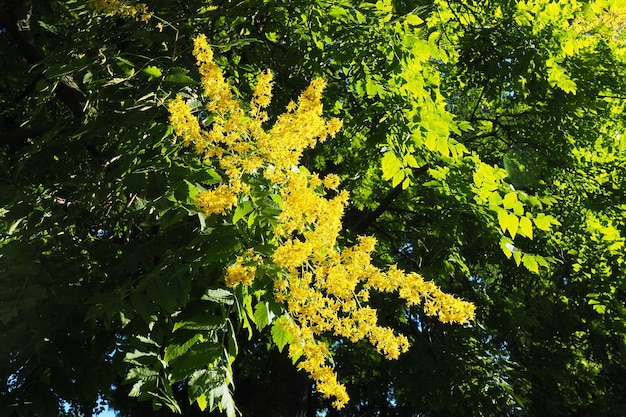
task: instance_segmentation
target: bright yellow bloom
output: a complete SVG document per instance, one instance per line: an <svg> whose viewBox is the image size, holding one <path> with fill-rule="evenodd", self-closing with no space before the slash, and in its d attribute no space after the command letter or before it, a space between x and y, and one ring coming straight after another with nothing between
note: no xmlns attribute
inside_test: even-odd
<svg viewBox="0 0 626 417"><path fill-rule="evenodd" d="M230 87L225 81L221 72L213 60L213 53L208 43L205 35L199 35L194 41L194 49L193 53L196 58L200 73L205 95L210 99L207 108L210 112L221 114L232 113L238 115L242 113L237 102L233 99Z"/></svg>
<svg viewBox="0 0 626 417"><path fill-rule="evenodd" d="M182 137L184 145L187 146L191 143L196 144L196 150L199 142L201 147L205 142L203 138L203 132L197 119L192 113L189 107L181 96L178 94L176 98L168 103L168 110L170 114L169 118L170 122L174 128L176 135Z"/></svg>
<svg viewBox="0 0 626 417"><path fill-rule="evenodd" d="M339 186L340 180L339 176L335 174L328 174L324 179L323 183L325 188L330 189L335 189Z"/></svg>
<svg viewBox="0 0 626 417"><path fill-rule="evenodd" d="M328 122L327 127L327 132L328 136L335 137L338 132L339 132L343 125L343 121L339 120L341 119L334 118Z"/></svg>
<svg viewBox="0 0 626 417"><path fill-rule="evenodd" d="M306 261L311 254L313 249L312 245L308 242L303 242L299 240L287 240L284 244L277 248L272 256L272 258L277 265L287 268L291 268L299 266L306 262Z"/></svg>
<svg viewBox="0 0 626 417"><path fill-rule="evenodd" d="M198 193L195 200L195 203L198 208L203 211L206 216L209 216L215 214L225 214L227 210L228 210L237 204L237 195L226 185L221 185L214 189Z"/></svg>
<svg viewBox="0 0 626 417"><path fill-rule="evenodd" d="M267 113L261 113L261 109L267 108L271 102L272 94L272 81L273 77L269 70L267 70L260 74L257 83L253 98L250 103L251 109L251 117L259 118L263 121L267 120Z"/></svg>
<svg viewBox="0 0 626 417"><path fill-rule="evenodd" d="M289 354L315 382L317 391L327 398L332 398L334 407L340 408L349 400L345 388L337 379L328 348L320 339L321 335L330 333L353 342L366 339L382 354L393 360L408 349L407 337L378 324L377 312L366 304L372 291L395 292L410 306L423 304L426 314L436 316L443 322L464 322L474 317L474 306L443 292L435 285L415 273L406 273L393 265L384 271L371 264L371 256L376 244L375 238L362 235L354 246L339 249L337 242L342 226L341 222L349 197L344 189L331 198L325 197L323 189L337 189L340 181L338 175L330 174L323 179L298 165L304 151L338 132L342 123L337 119L325 120L322 115L321 97L325 82L315 78L295 103L291 102L271 127L264 129L263 124L269 119L264 110L271 102L272 75L268 70L259 76L248 115L234 98L213 58L213 53L203 35L195 39L194 53L202 78L203 91L208 98L207 109L214 115L210 131L202 129L183 99L179 97L169 103L170 121L186 146L193 144L195 151L221 170L224 180L213 189L198 193L195 205L207 215L228 213L244 195L262 179L265 183L263 190L282 203L275 221L273 244L277 247L269 259L283 271L275 277L273 287L274 299L284 306L285 314L277 323L290 332ZM254 283L256 268L263 260L248 248L225 271L226 286L250 285Z"/></svg>
<svg viewBox="0 0 626 417"><path fill-rule="evenodd" d="M250 285L254 280L256 271L256 267L252 266L246 266L242 265L243 259L242 257L238 257L236 262L228 267L226 271L225 280L227 286L233 288L239 285Z"/></svg>

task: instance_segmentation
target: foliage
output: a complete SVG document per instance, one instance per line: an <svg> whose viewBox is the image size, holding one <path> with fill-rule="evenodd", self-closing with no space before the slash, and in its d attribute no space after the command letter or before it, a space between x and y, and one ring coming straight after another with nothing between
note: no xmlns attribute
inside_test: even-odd
<svg viewBox="0 0 626 417"><path fill-rule="evenodd" d="M0 56L6 81L0 88L1 197L0 316L2 335L2 407L10 415L89 415L105 400L127 415L165 415L169 409L192 415L202 408L249 415L497 415L619 415L624 405L626 354L624 294L624 175L626 144L623 133L624 81L624 3L617 0L443 1L178 1L0 1ZM460 327L439 321L462 321L473 313L470 307L448 293L475 304L477 319ZM283 363L274 350L286 348L295 366ZM293 369L302 368L315 382L314 386L299 378ZM396 361L385 361L376 350L392 358L411 345ZM396 288L409 305L397 303Z"/></svg>

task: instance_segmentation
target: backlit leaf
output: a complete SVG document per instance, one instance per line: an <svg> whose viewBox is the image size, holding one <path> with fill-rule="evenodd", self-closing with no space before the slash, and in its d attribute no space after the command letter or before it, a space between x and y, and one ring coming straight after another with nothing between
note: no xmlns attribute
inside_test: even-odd
<svg viewBox="0 0 626 417"><path fill-rule="evenodd" d="M161 71L158 67L154 66L146 66L142 71L147 74L153 77L160 77L162 76L162 72Z"/></svg>
<svg viewBox="0 0 626 417"><path fill-rule="evenodd" d="M535 273L539 273L538 264L534 256L530 254L524 254L522 258L522 262L525 267L530 271Z"/></svg>
<svg viewBox="0 0 626 417"><path fill-rule="evenodd" d="M287 343L291 342L293 335L287 330L286 326L288 319L284 316L273 322L271 333L273 342L275 343L279 351L283 349Z"/></svg>
<svg viewBox="0 0 626 417"><path fill-rule="evenodd" d="M520 218L519 227L519 233L524 236L528 237L530 239L534 238L533 237L533 229L531 220L527 217L522 217Z"/></svg>

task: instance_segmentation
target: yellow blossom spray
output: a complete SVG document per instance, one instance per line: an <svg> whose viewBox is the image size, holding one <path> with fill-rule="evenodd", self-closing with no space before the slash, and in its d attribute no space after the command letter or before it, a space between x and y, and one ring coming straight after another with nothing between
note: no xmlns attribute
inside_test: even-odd
<svg viewBox="0 0 626 417"><path fill-rule="evenodd" d="M371 255L375 249L376 239L363 235L354 246L341 248L336 241L343 227L341 221L349 197L347 191L339 191L333 198L326 198L324 189L337 189L341 179L332 173L323 179L299 166L303 151L337 134L341 127L340 119L323 119L321 99L325 82L315 78L295 103L291 102L269 129L262 125L269 120L266 110L272 98L272 74L268 70L260 75L247 112L239 105L213 59L213 54L204 35L195 38L194 52L200 72L205 96L209 99L206 107L214 116L210 130L203 129L182 97L178 96L169 103L170 121L179 137L224 173L224 180L213 189L199 192L195 204L207 216L228 214L250 191L254 181L261 177L271 185L266 189L281 202L273 231L273 254L264 258L250 250L238 257L225 271L225 284L232 288L251 285L256 278L257 267L264 263L273 263L278 271L273 278L273 299L284 307L284 313L276 322L290 335L288 354L315 382L316 390L325 397L333 399L333 406L340 409L349 399L344 385L339 382L331 361L331 353L321 337L329 334L355 342L366 338L385 358L394 359L409 348L408 339L390 328L379 325L376 310L368 306L370 291L395 292L410 306L424 304L425 313L447 323L462 323L474 318L474 305L442 292L434 283L425 281L418 273L407 273L392 265L385 271L371 264Z"/></svg>

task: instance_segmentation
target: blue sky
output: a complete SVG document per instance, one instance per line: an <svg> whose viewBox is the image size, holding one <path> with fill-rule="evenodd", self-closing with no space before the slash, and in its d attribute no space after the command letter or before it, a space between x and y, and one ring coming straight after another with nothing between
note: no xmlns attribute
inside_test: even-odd
<svg viewBox="0 0 626 417"><path fill-rule="evenodd" d="M97 415L97 417L115 417L115 414L113 410L107 408L105 411Z"/></svg>

